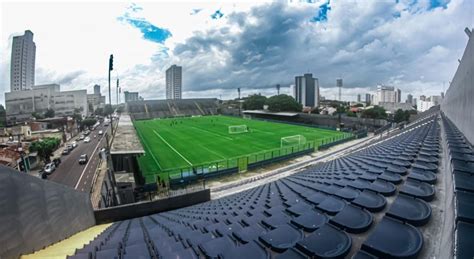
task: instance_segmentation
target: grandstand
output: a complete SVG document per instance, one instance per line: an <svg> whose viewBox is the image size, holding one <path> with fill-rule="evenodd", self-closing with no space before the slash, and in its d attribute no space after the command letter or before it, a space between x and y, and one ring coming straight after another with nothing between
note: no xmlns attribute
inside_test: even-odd
<svg viewBox="0 0 474 259"><path fill-rule="evenodd" d="M0 182L2 190L0 220L1 239L0 258L14 258L40 249L51 244L58 244L36 253L39 258L43 252L61 247L61 252L69 258L454 258L474 258L474 241L474 149L472 145L472 124L466 124L474 116L468 111L473 110L472 94L461 94L472 85L464 85L474 73L472 58L474 39L471 35L460 65L464 72L456 74L445 101L456 100L428 111L401 130L396 129L393 135L369 143L355 151L346 153L334 159L297 170L286 176L243 191L186 207L177 208L176 203L187 201L193 194L154 206L157 201L114 208L109 219L103 218L105 211L93 211L89 201L84 199L86 195L67 188L1 167ZM182 105L164 103L169 109L162 114L189 112ZM83 229L81 242L77 236L58 242ZM94 215L96 223L114 221L109 225L93 225ZM455 105L464 105L453 117ZM146 206L161 211L146 213ZM462 97L462 101L450 98L452 94ZM116 219L115 214L121 214L121 219Z"/></svg>
<svg viewBox="0 0 474 259"><path fill-rule="evenodd" d="M156 118L164 118L186 116L192 116L213 115L217 114L217 99L183 99L179 100L152 100L128 102L127 105L127 110L133 120L138 120Z"/></svg>

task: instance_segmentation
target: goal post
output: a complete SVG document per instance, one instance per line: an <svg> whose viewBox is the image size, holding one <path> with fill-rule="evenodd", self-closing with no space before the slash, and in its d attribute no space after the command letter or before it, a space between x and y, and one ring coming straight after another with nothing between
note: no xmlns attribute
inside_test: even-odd
<svg viewBox="0 0 474 259"><path fill-rule="evenodd" d="M246 125L233 125L228 127L229 134L234 134L247 133L248 131L248 126Z"/></svg>
<svg viewBox="0 0 474 259"><path fill-rule="evenodd" d="M252 119L252 116L247 114L244 114L243 117L243 119L250 119L248 120Z"/></svg>
<svg viewBox="0 0 474 259"><path fill-rule="evenodd" d="M281 140L281 148L288 147L297 146L301 145L306 144L306 139L304 136L300 135L294 135L292 136L282 137Z"/></svg>

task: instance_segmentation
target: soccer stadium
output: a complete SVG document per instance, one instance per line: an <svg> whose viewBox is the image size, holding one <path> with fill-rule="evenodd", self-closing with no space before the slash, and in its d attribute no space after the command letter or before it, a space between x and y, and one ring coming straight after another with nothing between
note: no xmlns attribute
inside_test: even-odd
<svg viewBox="0 0 474 259"><path fill-rule="evenodd" d="M134 125L145 149L145 155L139 159L140 169L149 181L154 181L155 174L161 175L162 178L173 177L173 174L192 173L205 173L236 168L240 171L248 170L246 165L275 158L302 151L316 148L322 145L350 137L350 133L345 133L331 130L257 120L244 119L236 117L222 116L200 116L195 117L143 120L135 121Z"/></svg>
<svg viewBox="0 0 474 259"><path fill-rule="evenodd" d="M414 51L405 52L379 39L362 47L350 42L354 36L330 24L336 13L343 22L344 12L332 12L328 1L316 8L318 15L297 24L288 15L305 16L314 0L289 10L283 3L255 7L230 14L213 11L210 15L199 9L185 10L193 24L203 17L214 22L206 33L197 30L192 42L179 43L168 51L170 32L147 21L142 7L132 3L120 17L111 19L125 28L125 37L137 36L149 44L142 49L125 42L123 46L128 55L140 56L152 48L151 67L136 63L131 69L123 65L124 84L129 84L124 102L120 101L121 88L116 80L116 106L112 105L110 80L118 73L110 54L108 66L108 106L98 84L93 86L94 95L85 90L59 91L59 84L27 86L12 80L12 91L6 94L4 117L15 124L3 129L0 166L0 259L199 259L278 259L349 258L353 259L474 258L474 28L458 32L467 36L460 59L440 45L427 49L428 55L415 60L423 66L438 63L444 66L429 68L438 71L446 68L437 56L449 56L454 73L437 104L421 92L419 105L430 105L419 110L411 103L401 101L401 90L388 86L377 87L378 94L383 97L378 104L370 105L371 95L366 93L367 103L342 100L359 89L358 73L349 74L349 52L342 48L330 58L308 52L307 57L296 51L302 44L295 40L286 44L286 34L295 39L300 26L328 42L331 36L343 37L348 49L371 53L364 63L371 77L396 63L385 56L382 63L370 63L376 56L389 54L369 50L380 45L399 56L412 58ZM246 65L269 62L272 70L279 74L279 45L272 46L272 40L283 41L283 49L302 59L313 69L313 57L321 57L325 66L335 63L345 75L357 87L343 89L343 79L332 80L336 92L319 93L319 79L307 73L284 87L269 79L276 94L265 96L267 88L243 82L256 89L234 87L232 97L211 97L226 93L219 86L228 80L222 76L214 78L202 54L233 60L228 63L218 60L226 75L244 73ZM387 26L373 14L378 27L360 33L364 41L372 34L381 34L414 15L445 15L472 5L454 1L426 10L399 11L403 1L396 1L396 5L383 2L367 13L387 13L395 22ZM36 47L30 30L23 36L8 37L12 44L12 75L34 81L34 71L22 72L21 61L34 69ZM203 72L185 68L186 75L203 73L184 83L186 87L205 79L214 87L208 92L200 85L181 96L181 66L172 65L163 77L153 75L168 63L172 60L193 60ZM86 69L63 75L41 67L38 71L61 82L78 84L86 78ZM249 45L251 49L266 49L250 53L247 59L223 51L230 44L239 46L235 53L248 52L239 45ZM302 41L330 53L323 43L301 34ZM271 27L268 31L275 39L258 38L260 27ZM131 92L140 84L148 84L154 92ZM252 75L263 79L265 69L251 67ZM150 81L142 80L136 68L152 73ZM198 48L207 39L217 42L219 47ZM239 27L217 27L223 17ZM401 84L408 75L401 73L389 79ZM259 17L279 14L266 23L258 23ZM131 58L118 48L120 63ZM417 69L415 84L426 83ZM100 21L87 17L101 33ZM450 21L446 25L452 30L459 25ZM167 98L148 100L148 94ZM107 37L123 31L115 27ZM294 89L294 96L280 93ZM82 116L90 106L94 113ZM11 116L11 107L17 107L19 111ZM241 38L253 38L251 42L240 42ZM425 28L414 19L415 28ZM403 31L397 42L410 42L402 37ZM286 67L294 61L282 59ZM353 24L362 31L362 24L358 22ZM81 16L79 4L73 8ZM271 59L260 54L269 51ZM237 71L230 63L239 63ZM35 161L36 168L25 161ZM83 110L71 105L84 105ZM92 18L95 11L88 8Z"/></svg>

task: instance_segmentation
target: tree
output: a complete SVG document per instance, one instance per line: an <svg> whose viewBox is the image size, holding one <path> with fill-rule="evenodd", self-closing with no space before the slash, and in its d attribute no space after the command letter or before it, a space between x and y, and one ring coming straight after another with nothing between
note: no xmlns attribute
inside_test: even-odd
<svg viewBox="0 0 474 259"><path fill-rule="evenodd" d="M55 111L52 109L46 109L48 110L44 113L44 117L47 118L53 118L55 115Z"/></svg>
<svg viewBox="0 0 474 259"><path fill-rule="evenodd" d="M50 156L52 155L53 151L57 149L60 143L60 139L57 138L47 137L31 143L29 147L29 151L32 152L37 152L40 159L46 163L50 163Z"/></svg>
<svg viewBox="0 0 474 259"><path fill-rule="evenodd" d="M94 112L95 115L103 116L104 114L104 109L102 108L97 108Z"/></svg>
<svg viewBox="0 0 474 259"><path fill-rule="evenodd" d="M247 110L258 110L263 109L263 107L265 104L267 100L267 98L266 97L259 94L253 94L255 95L251 95L244 101L243 106L243 108Z"/></svg>
<svg viewBox="0 0 474 259"><path fill-rule="evenodd" d="M30 115L33 117L37 120L39 119L43 119L44 117L44 116L36 112L34 112Z"/></svg>
<svg viewBox="0 0 474 259"><path fill-rule="evenodd" d="M106 104L108 105L105 105L103 112L103 115L106 116L107 116L113 113L114 110L113 109L111 105L110 104Z"/></svg>
<svg viewBox="0 0 474 259"><path fill-rule="evenodd" d="M347 111L346 114L346 116L351 117L357 117L357 114L351 111Z"/></svg>
<svg viewBox="0 0 474 259"><path fill-rule="evenodd" d="M301 112L302 110L302 105L297 102L296 101L293 97L283 94L279 94L281 95L276 95L271 97L267 99L266 104L269 106L268 109L273 112L279 112L284 111L291 112L289 111L296 112Z"/></svg>
<svg viewBox="0 0 474 259"><path fill-rule="evenodd" d="M93 118L87 118L81 121L83 122L81 123L83 127L89 127L94 125L95 123L96 125L97 120Z"/></svg>
<svg viewBox="0 0 474 259"><path fill-rule="evenodd" d="M362 113L362 117L364 118L381 119L385 119L388 117L384 108L379 106L374 106L373 108L365 110Z"/></svg>

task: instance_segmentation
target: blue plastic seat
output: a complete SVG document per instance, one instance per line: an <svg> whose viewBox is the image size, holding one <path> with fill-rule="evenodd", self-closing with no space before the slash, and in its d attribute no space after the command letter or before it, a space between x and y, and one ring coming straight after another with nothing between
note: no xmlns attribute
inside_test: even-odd
<svg viewBox="0 0 474 259"><path fill-rule="evenodd" d="M323 201L327 198L328 198L328 195L325 194L320 192L315 192L317 193L313 193L311 196L307 197L306 198L307 201L313 204L317 205Z"/></svg>
<svg viewBox="0 0 474 259"><path fill-rule="evenodd" d="M346 205L347 203L344 201L340 199L336 198L332 196L329 196L329 197L316 206L318 207L317 208L322 210L328 213L329 214L333 215L337 213L343 209Z"/></svg>
<svg viewBox="0 0 474 259"><path fill-rule="evenodd" d="M281 225L275 229L268 232L260 236L259 238L264 244L268 246L273 250L277 252L283 252L288 249L294 246L297 242L303 238L303 232L292 227L288 225Z"/></svg>
<svg viewBox="0 0 474 259"><path fill-rule="evenodd" d="M351 233L360 233L364 232L369 229L373 221L372 215L368 212L364 210L349 204L341 211L331 218L330 223L334 224L334 225Z"/></svg>
<svg viewBox="0 0 474 259"><path fill-rule="evenodd" d="M387 210L387 215L400 220L411 224L417 226L421 226L427 223L431 215L431 207L427 203L420 199L400 194L397 198L392 204L388 211Z"/></svg>
<svg viewBox="0 0 474 259"><path fill-rule="evenodd" d="M384 180L388 182L390 182L394 184L398 184L402 182L402 178L399 174L387 171L386 170L383 174L379 175L378 179Z"/></svg>
<svg viewBox="0 0 474 259"><path fill-rule="evenodd" d="M255 225L249 226L233 232L233 236L237 237L235 238L237 239L243 243L247 243L256 239L261 235L267 232L266 231L263 227L257 224Z"/></svg>
<svg viewBox="0 0 474 259"><path fill-rule="evenodd" d="M408 179L400 188L399 192L401 193L428 201L434 200L433 199L435 195L435 188L430 185L426 183Z"/></svg>
<svg viewBox="0 0 474 259"><path fill-rule="evenodd" d="M421 250L423 243L423 237L418 229L410 225L391 218L386 216L375 226L373 231L362 245L362 249L376 256L383 258L416 258Z"/></svg>
<svg viewBox="0 0 474 259"><path fill-rule="evenodd" d="M467 173L460 171L454 170L454 182L455 188L456 190L460 190L474 192L474 174Z"/></svg>
<svg viewBox="0 0 474 259"><path fill-rule="evenodd" d="M125 247L125 252L124 250L123 258L128 258L132 259L133 258L142 259L146 259L151 257L147 246L145 242L144 242L140 244L136 244L129 246Z"/></svg>
<svg viewBox="0 0 474 259"><path fill-rule="evenodd" d="M354 188L350 187L344 187L334 194L337 196L344 199L349 201L353 200L359 196L360 195L360 191Z"/></svg>
<svg viewBox="0 0 474 259"><path fill-rule="evenodd" d="M474 248L472 240L472 238L474 235L474 224L471 224L463 222L458 222L456 226L456 241L457 239L456 246L456 257L459 258L473 258L474 254Z"/></svg>
<svg viewBox="0 0 474 259"><path fill-rule="evenodd" d="M285 210L295 215L300 215L308 211L313 209L313 206L310 204L306 202L302 201L298 202Z"/></svg>
<svg viewBox="0 0 474 259"><path fill-rule="evenodd" d="M299 216L291 221L294 225L300 228L305 231L310 232L311 232L317 229L329 221L326 215L322 213L312 210L310 210Z"/></svg>
<svg viewBox="0 0 474 259"><path fill-rule="evenodd" d="M296 249L292 248L285 251L285 252L275 256L274 258L277 259L305 259L309 257Z"/></svg>
<svg viewBox="0 0 474 259"><path fill-rule="evenodd" d="M376 192L381 194L385 196L389 196L393 195L396 191L396 187L391 183L381 180L376 180L369 185L368 189Z"/></svg>
<svg viewBox="0 0 474 259"><path fill-rule="evenodd" d="M458 191L456 192L456 196L457 220L458 220L470 223L474 223L474 193L467 192L463 191Z"/></svg>
<svg viewBox="0 0 474 259"><path fill-rule="evenodd" d="M376 212L380 211L384 209L386 205L386 200L383 196L376 193L372 191L366 190L365 189L358 197L351 202L354 204L360 206L372 212Z"/></svg>
<svg viewBox="0 0 474 259"><path fill-rule="evenodd" d="M265 218L262 221L263 225L273 229L276 228L281 225L284 225L290 222L291 218L286 214L282 212L278 213L279 214L274 213L271 217Z"/></svg>
<svg viewBox="0 0 474 259"><path fill-rule="evenodd" d="M351 239L345 232L341 231L334 227L329 224L325 224L308 236L301 241L297 243L297 248L307 255L312 257L321 258L342 258L347 255L350 250L352 243Z"/></svg>
<svg viewBox="0 0 474 259"><path fill-rule="evenodd" d="M216 258L220 255L224 253L225 251L233 249L235 246L233 242L226 237L223 237L215 239L203 243L198 246L207 258Z"/></svg>
<svg viewBox="0 0 474 259"><path fill-rule="evenodd" d="M232 249L223 252L222 258L227 259L241 259L243 258L248 259L259 258L266 259L270 258L270 256L268 252L262 247L255 242L253 241L241 246L235 247Z"/></svg>

